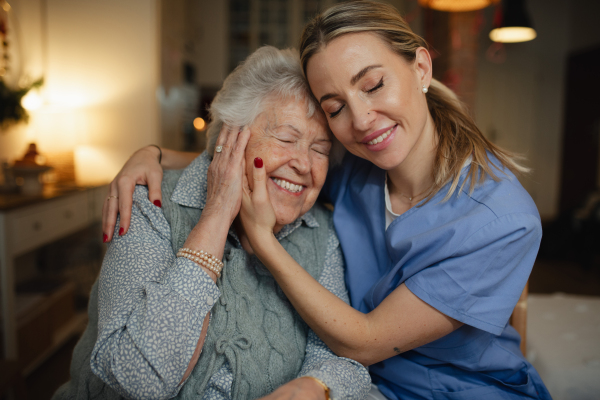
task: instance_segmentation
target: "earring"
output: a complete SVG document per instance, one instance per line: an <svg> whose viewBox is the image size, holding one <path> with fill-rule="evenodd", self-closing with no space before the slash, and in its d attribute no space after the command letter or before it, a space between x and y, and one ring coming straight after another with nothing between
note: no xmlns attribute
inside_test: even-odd
<svg viewBox="0 0 600 400"><path fill-rule="evenodd" d="M428 88L424 85L422 87L422 91L425 95L428 91Z"/></svg>

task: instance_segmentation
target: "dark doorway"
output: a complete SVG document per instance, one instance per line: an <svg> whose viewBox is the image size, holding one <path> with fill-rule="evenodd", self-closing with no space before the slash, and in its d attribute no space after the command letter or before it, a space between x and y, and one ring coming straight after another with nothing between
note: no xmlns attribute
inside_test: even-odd
<svg viewBox="0 0 600 400"><path fill-rule="evenodd" d="M600 121L600 46L591 50L571 55L568 60L567 73L565 127L564 131L560 201L560 213L564 214L582 206L588 196L597 189L598 176Z"/></svg>

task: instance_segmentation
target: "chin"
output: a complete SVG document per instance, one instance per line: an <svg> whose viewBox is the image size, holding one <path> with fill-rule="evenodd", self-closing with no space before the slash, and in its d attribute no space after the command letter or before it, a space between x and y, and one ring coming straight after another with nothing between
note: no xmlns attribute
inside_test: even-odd
<svg viewBox="0 0 600 400"><path fill-rule="evenodd" d="M295 221L300 215L301 214L297 214L294 216L290 216L291 214L286 212L284 216L280 216L280 214L276 213L276 224L282 227Z"/></svg>

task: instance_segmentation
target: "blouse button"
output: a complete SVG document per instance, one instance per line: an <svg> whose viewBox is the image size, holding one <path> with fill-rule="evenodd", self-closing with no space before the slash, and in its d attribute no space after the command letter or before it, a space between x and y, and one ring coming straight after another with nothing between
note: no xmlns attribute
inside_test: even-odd
<svg viewBox="0 0 600 400"><path fill-rule="evenodd" d="M212 297L208 297L206 301L206 302L208 306L212 306L214 303L214 299Z"/></svg>

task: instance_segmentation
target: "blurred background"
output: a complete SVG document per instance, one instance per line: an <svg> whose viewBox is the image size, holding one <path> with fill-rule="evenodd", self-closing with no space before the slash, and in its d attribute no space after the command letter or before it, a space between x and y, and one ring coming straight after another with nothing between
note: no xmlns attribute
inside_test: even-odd
<svg viewBox="0 0 600 400"><path fill-rule="evenodd" d="M47 398L67 378L71 351L84 324L86 295L97 274L104 249L98 222L107 184L136 149L151 143L174 149L200 151L204 148L208 105L229 72L259 46L297 47L303 26L313 16L338 0L0 0L0 159L4 173L0 180L0 241L5 359L21 361L8 366L7 385L23 379L30 398ZM557 399L600 399L600 232L600 28L600 0L389 0L405 17L413 29L429 42L434 62L434 76L452 88L468 106L482 132L497 145L524 155L533 173L520 179L538 207L544 226L544 239L529 285L528 355ZM23 245L16 242L18 221L29 221L32 215L55 214L64 201L65 229L42 234L46 226L35 219L31 233L23 232ZM506 43L489 39L491 30L510 24L511 18L524 19L533 33L526 42ZM31 315L49 315L34 306L31 293L42 290L42 299L57 298L56 314L68 314L63 325L54 328ZM47 330L53 339L23 360L23 348L32 325ZM87 210L79 223L68 225L81 208ZM46 288L41 282L60 281ZM61 225L50 218L49 227Z"/></svg>

